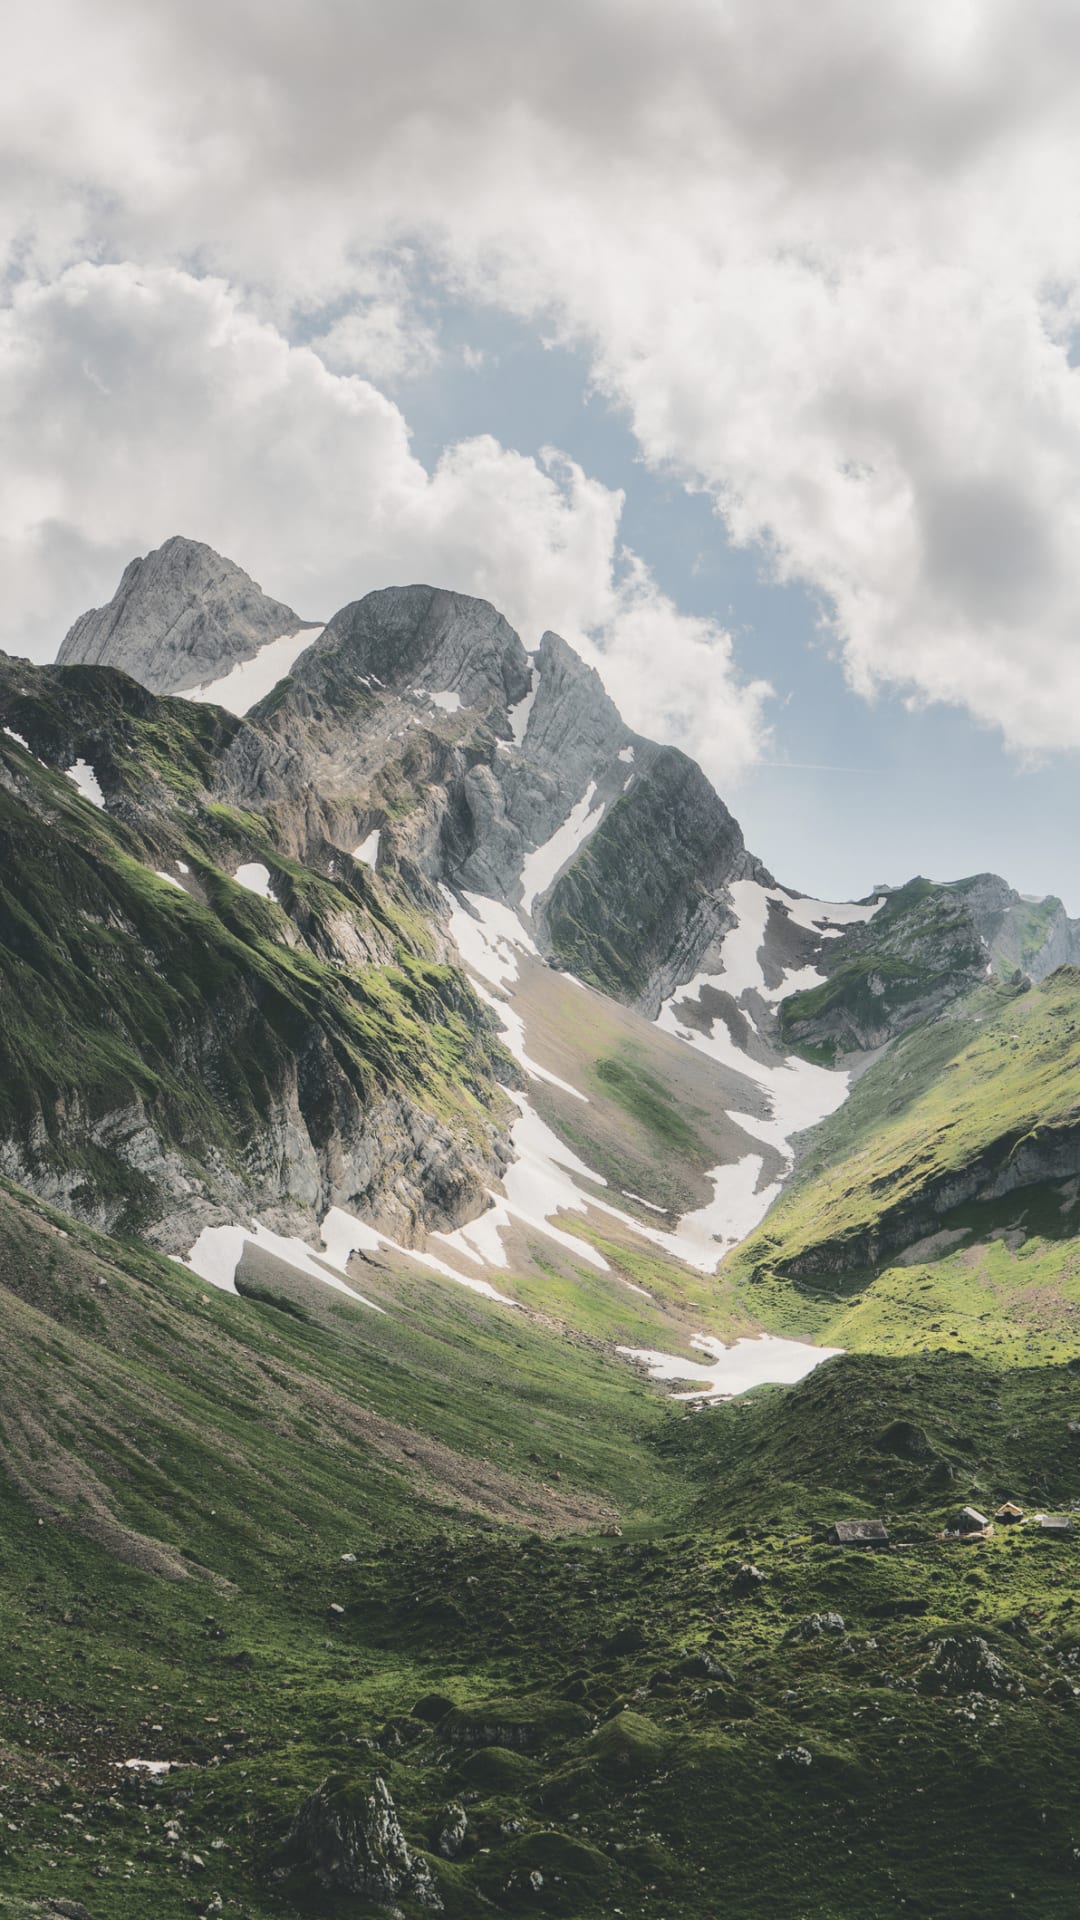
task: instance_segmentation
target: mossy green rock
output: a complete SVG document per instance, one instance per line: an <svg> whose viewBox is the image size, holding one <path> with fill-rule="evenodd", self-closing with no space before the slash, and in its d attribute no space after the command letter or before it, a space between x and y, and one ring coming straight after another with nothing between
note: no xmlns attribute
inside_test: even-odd
<svg viewBox="0 0 1080 1920"><path fill-rule="evenodd" d="M592 1721L587 1711L573 1702L539 1697L516 1701L490 1701L482 1707L456 1709L440 1724L440 1733L453 1747L504 1748L529 1754L590 1731Z"/></svg>

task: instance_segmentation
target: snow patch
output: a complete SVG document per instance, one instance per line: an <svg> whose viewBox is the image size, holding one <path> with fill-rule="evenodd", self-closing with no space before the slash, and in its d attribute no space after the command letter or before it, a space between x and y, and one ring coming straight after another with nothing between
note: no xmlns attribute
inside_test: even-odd
<svg viewBox="0 0 1080 1920"><path fill-rule="evenodd" d="M32 752L28 742L21 734L5 725L2 730L4 734L12 740L31 756L36 759ZM40 760L37 764L43 764Z"/></svg>
<svg viewBox="0 0 1080 1920"><path fill-rule="evenodd" d="M249 659L235 663L227 673L213 681L185 691L179 696L193 702L217 704L238 717L243 717L287 675L299 657L323 631L323 626L312 626L274 639L266 643Z"/></svg>
<svg viewBox="0 0 1080 1920"><path fill-rule="evenodd" d="M376 867L378 858L381 836L381 829L375 828L353 850L352 857L372 869Z"/></svg>
<svg viewBox="0 0 1080 1920"><path fill-rule="evenodd" d="M699 1382L695 1389L672 1396L681 1400L710 1400L735 1396L762 1384L795 1384L826 1360L842 1353L842 1349L827 1349L768 1335L753 1338L741 1338L729 1347L709 1336L695 1336L690 1343L693 1348L712 1357L707 1366L658 1351L618 1347L616 1351L646 1367L651 1377L659 1381L686 1380Z"/></svg>
<svg viewBox="0 0 1080 1920"><path fill-rule="evenodd" d="M628 1198L652 1212L665 1216L669 1210L649 1201L643 1197L629 1190L623 1189L622 1193L624 1197Z"/></svg>
<svg viewBox="0 0 1080 1920"><path fill-rule="evenodd" d="M580 1186L580 1178L604 1189L607 1180L581 1160L533 1110L524 1094L511 1094L521 1113L511 1132L515 1158L503 1177L504 1198L492 1193L494 1206L480 1218L440 1238L466 1256L504 1269L509 1263L502 1236L515 1221L546 1235L573 1255L606 1272L610 1265L587 1241L567 1233L553 1223L561 1212L582 1214L593 1208L701 1273L714 1273L728 1246L755 1226L778 1189L755 1191L762 1164L760 1156L748 1156L737 1164L713 1170L714 1197L707 1206L682 1218L673 1231L650 1227Z"/></svg>
<svg viewBox="0 0 1080 1920"><path fill-rule="evenodd" d="M519 974L519 953L538 956L536 945L513 909L485 896L469 892L462 895L468 909L444 884L440 889L448 907L451 934L466 965L490 985L503 989L517 981Z"/></svg>
<svg viewBox="0 0 1080 1920"><path fill-rule="evenodd" d="M269 869L262 863L258 862L242 863L236 870L233 877L240 886L267 901L274 901L275 897L271 889Z"/></svg>
<svg viewBox="0 0 1080 1920"><path fill-rule="evenodd" d="M563 823L547 841L528 855L523 864L521 880L523 890L522 907L525 912L531 914L536 898L547 890L561 871L600 824L605 808L602 802L593 812L596 784L593 780Z"/></svg>
<svg viewBox="0 0 1080 1920"><path fill-rule="evenodd" d="M735 1162L715 1168L708 1175L714 1186L713 1198L704 1207L681 1216L673 1232L639 1225L636 1230L685 1264L702 1273L714 1273L723 1255L753 1230L781 1190L778 1182L759 1189L763 1162L761 1156L750 1154Z"/></svg>
<svg viewBox="0 0 1080 1920"><path fill-rule="evenodd" d="M529 1076L557 1087L581 1102L588 1103L586 1095L551 1071L533 1060L527 1052L524 1023L522 1018L508 1002L489 993L487 989L474 982L474 990L479 998L495 1012L500 1021L508 1050Z"/></svg>
<svg viewBox="0 0 1080 1920"><path fill-rule="evenodd" d="M295 1237L280 1236L256 1221L250 1229L234 1226L204 1228L187 1256L173 1256L205 1281L226 1292L236 1293L235 1276L246 1245L253 1245L272 1255L297 1271L320 1282L378 1313L384 1311L330 1271L328 1267L342 1264L327 1257L320 1258L307 1243Z"/></svg>
<svg viewBox="0 0 1080 1920"><path fill-rule="evenodd" d="M679 998L693 997L695 986L720 983L700 976L698 981L683 989L662 1007L657 1025L761 1087L769 1096L772 1112L768 1121L733 1115L745 1130L777 1147L789 1160L793 1157L790 1144L793 1135L819 1122L844 1102L851 1078L847 1071L828 1069L794 1057L778 1057L774 1065L760 1062L738 1049L725 1023L718 1020L709 1034L681 1024L676 1009Z"/></svg>
<svg viewBox="0 0 1080 1920"><path fill-rule="evenodd" d="M482 980L503 991L519 978L518 953L538 954L535 945L512 909L484 896L468 893L463 894L472 912L466 912L447 887L440 888L449 906L450 930L463 960L474 975L474 992L499 1016L509 1051L531 1077L541 1079L585 1102L585 1094L530 1058L527 1052L523 1018L503 998L497 998L478 982Z"/></svg>
<svg viewBox="0 0 1080 1920"><path fill-rule="evenodd" d="M786 907L792 920L797 924L811 931L822 932L824 926L840 927L869 922L885 903L887 895L880 895L867 904L846 902L831 903L789 894L779 887L772 896Z"/></svg>
<svg viewBox="0 0 1080 1920"><path fill-rule="evenodd" d="M628 745L619 751L617 755L617 759L624 764L633 764L634 760L634 749L632 745Z"/></svg>
<svg viewBox="0 0 1080 1920"><path fill-rule="evenodd" d="M82 797L99 809L105 809L105 799L93 767L82 759L77 759L75 763L66 770L66 776L76 787Z"/></svg>
<svg viewBox="0 0 1080 1920"><path fill-rule="evenodd" d="M850 925L868 921L884 902L884 895L869 905L821 902L748 880L732 882L729 890L736 920L721 942L719 970L699 974L663 1002L656 1025L761 1088L767 1097L770 1113L762 1118L731 1109L729 1115L747 1134L778 1151L790 1166L794 1158L792 1138L840 1107L847 1095L851 1075L790 1056L760 1062L741 1050L723 1020L715 1020L708 1031L688 1024L679 1016L682 1004L699 1000L706 987L731 995L756 1031L752 1008L740 1005L750 995L774 1005L791 993L819 985L825 976L813 965L787 970L778 986L768 987L761 960L771 905L781 906L797 924L823 937L825 920ZM759 1156L748 1155L730 1168L714 1170L715 1201L679 1224L688 1236L685 1257L694 1265L693 1245L703 1254L713 1229L731 1244L753 1231L778 1193L778 1186L758 1187L762 1164Z"/></svg>
<svg viewBox="0 0 1080 1920"><path fill-rule="evenodd" d="M529 690L521 700L508 710L508 716L515 745L520 748L524 741L539 685L539 673L530 655L530 681Z"/></svg>
<svg viewBox="0 0 1080 1920"><path fill-rule="evenodd" d="M461 709L462 703L459 693L450 689L449 691L433 692L428 696L434 705L448 714L455 714Z"/></svg>
<svg viewBox="0 0 1080 1920"><path fill-rule="evenodd" d="M329 1210L322 1223L321 1232L327 1260L346 1272L350 1255L355 1251L375 1252L389 1250L399 1254L409 1261L425 1267L480 1295L506 1305L515 1306L516 1302L487 1283L464 1275L446 1263L429 1254L405 1247L337 1206Z"/></svg>
<svg viewBox="0 0 1080 1920"><path fill-rule="evenodd" d="M599 1205L608 1213L616 1212L582 1192L573 1177L575 1173L602 1186L607 1183L574 1154L532 1109L525 1095L514 1091L511 1095L521 1114L511 1133L515 1156L503 1179L505 1198L492 1194L495 1205L477 1219L451 1233L436 1236L465 1256L504 1269L510 1264L501 1236L516 1221L550 1238L573 1255L604 1272L609 1270L607 1261L585 1240L567 1234L552 1223L561 1210L580 1213L586 1206ZM617 1215L631 1225L628 1216Z"/></svg>
<svg viewBox="0 0 1080 1920"><path fill-rule="evenodd" d="M185 891L180 882L171 875L162 870L153 870L156 877L173 887L181 891Z"/></svg>

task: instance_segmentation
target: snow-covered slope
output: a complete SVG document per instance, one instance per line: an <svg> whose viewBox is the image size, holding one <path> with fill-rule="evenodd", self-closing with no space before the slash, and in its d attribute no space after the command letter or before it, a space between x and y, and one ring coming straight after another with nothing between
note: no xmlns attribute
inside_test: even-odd
<svg viewBox="0 0 1080 1920"><path fill-rule="evenodd" d="M82 634L121 649L130 669L166 647L170 685L238 716L215 752L212 801L234 837L221 870L274 907L281 941L330 955L363 996L369 966L431 958L459 961L513 1061L515 1077L483 1123L480 1174L467 1197L418 1203L387 1186L386 1167L417 1148L406 1108L386 1118L376 1181L355 1151L327 1153L357 1171L309 1204L296 1229L259 1194L259 1220L185 1215L186 1238L172 1245L217 1284L232 1284L244 1258L297 1263L307 1278L345 1275L351 1255L410 1261L432 1279L511 1303L525 1286L542 1302L544 1273L652 1301L652 1291L699 1289L764 1217L793 1166L799 1137L844 1101L850 1077L784 1046L790 999L836 977L834 962L868 934L882 902L829 904L788 891L747 850L737 822L692 760L630 731L597 677L555 633L528 647L489 604L422 585L372 593L342 609L322 628L307 628L274 603L237 622L249 586L229 563L171 543L123 583L109 616L90 616ZM140 655L139 619L167 616L179 582L195 599ZM94 743L71 737L61 765L90 769ZM205 641L219 615L234 623L208 670ZM178 886L158 843L146 865ZM288 1195L289 1123L283 1124L281 1192ZM98 758L111 797L111 761ZM300 885L297 865L319 877Z"/></svg>
<svg viewBox="0 0 1080 1920"><path fill-rule="evenodd" d="M288 674L299 657L317 638L323 630L321 626L305 627L265 642L251 658L238 661L221 677L185 691L183 697L196 701L218 704L237 716L245 716Z"/></svg>

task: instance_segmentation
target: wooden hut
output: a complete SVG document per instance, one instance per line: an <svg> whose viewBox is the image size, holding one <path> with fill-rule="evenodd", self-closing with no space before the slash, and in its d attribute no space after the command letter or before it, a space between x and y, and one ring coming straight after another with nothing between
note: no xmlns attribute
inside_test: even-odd
<svg viewBox="0 0 1080 1920"><path fill-rule="evenodd" d="M836 1545L874 1548L889 1546L889 1535L882 1519L866 1519L854 1521L837 1521L831 1529L827 1538Z"/></svg>

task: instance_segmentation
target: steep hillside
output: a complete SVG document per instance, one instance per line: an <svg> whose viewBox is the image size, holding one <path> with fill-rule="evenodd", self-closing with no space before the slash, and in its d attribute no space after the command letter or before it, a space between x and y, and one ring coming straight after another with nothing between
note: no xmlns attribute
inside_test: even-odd
<svg viewBox="0 0 1080 1920"><path fill-rule="evenodd" d="M871 924L853 929L818 961L827 978L822 985L790 994L780 1013L784 1041L810 1057L835 1063L878 1048L914 1026L931 1021L991 973L1004 977L1015 973L1038 980L1080 956L1080 934L1056 898L1026 902L995 875L982 875L943 886L919 878L885 896Z"/></svg>
<svg viewBox="0 0 1080 1920"><path fill-rule="evenodd" d="M58 655L59 665L108 665L122 670L155 692L178 692L219 678L229 665L247 659L278 637L316 630L286 606L267 597L248 575L205 545L176 536L147 556L131 560L110 605L83 613L65 637Z"/></svg>
<svg viewBox="0 0 1080 1920"><path fill-rule="evenodd" d="M741 1249L740 1261L766 1260L765 1245L778 1249L773 1268L790 1275L863 1270L936 1230L949 1213L972 1202L988 1203L1075 1176L1080 1157L1080 971L1064 967L1037 987L985 987L946 1024L919 1034L891 1052L860 1080L845 1112L829 1123L808 1153L804 1166L770 1216L768 1232Z"/></svg>
<svg viewBox="0 0 1080 1920"><path fill-rule="evenodd" d="M1073 1545L1018 1528L969 1547L936 1538L959 1500L1060 1503L1080 1493L1070 1428L1076 1374L1065 1368L1000 1371L971 1360L836 1360L800 1387L686 1415L592 1346L559 1341L543 1323L368 1263L368 1307L266 1261L254 1263L238 1300L207 1289L180 1267L87 1233L9 1193L0 1195L3 1398L0 1611L9 1659L0 1691L5 1832L0 1891L15 1914L46 1892L113 1920L237 1909L258 1919L318 1912L385 1913L366 1876L389 1858L357 1837L336 1856L353 1879L324 1886L322 1790L329 1777L361 1807L379 1777L446 1913L509 1912L699 1916L718 1886L730 1911L870 1919L900 1901L917 1911L1003 1915L1021 1894L1040 1915L1068 1915L1075 1900ZM827 1544L829 1524L883 1508L902 1551L865 1557ZM1004 1817L1016 1824L1006 1856L992 1845ZM390 1901L420 1914L402 1874Z"/></svg>
<svg viewBox="0 0 1080 1920"><path fill-rule="evenodd" d="M1077 1901L1080 1654L1074 1611L1080 1484L1080 975L1061 903L1024 901L992 874L823 903L775 882L694 763L629 731L595 675L552 633L531 652L492 606L427 586L371 593L307 632L226 560L180 540L130 568L113 603L72 630L62 666L0 660L0 1538L0 1920L181 1920L503 1914L812 1920L1072 1915ZM879 1550L842 1546L835 1525L877 1520ZM1024 1513L962 1537L960 1507Z"/></svg>
<svg viewBox="0 0 1080 1920"><path fill-rule="evenodd" d="M173 1245L179 1227L257 1207L316 1209L346 1198L403 1225L414 1215L452 1225L470 1210L505 1156L496 1074L509 1068L486 1016L457 973L440 966L421 922L356 866L331 883L283 858L262 821L215 804L206 789L213 753L235 730L213 710L154 700L119 675L83 671L0 676L4 716L21 724L0 734L0 938L5 968L0 1017L0 1125L4 1170L101 1223L154 1232ZM79 781L44 764L32 749L85 772Z"/></svg>

